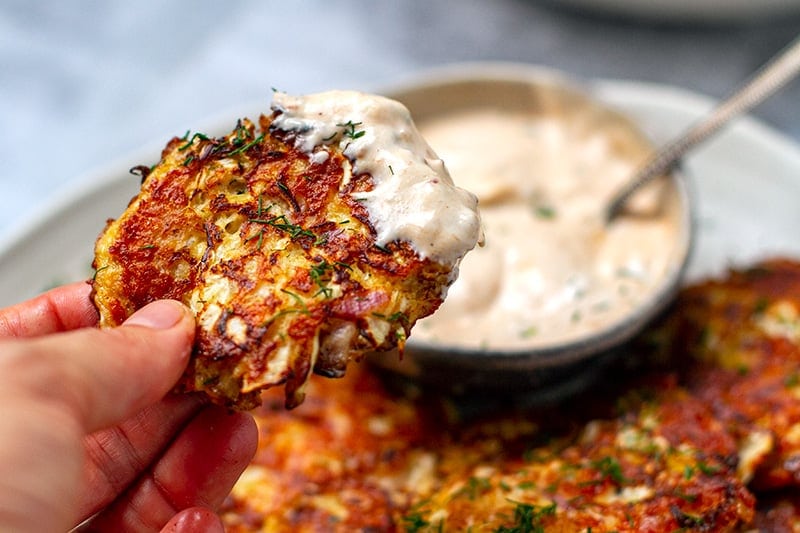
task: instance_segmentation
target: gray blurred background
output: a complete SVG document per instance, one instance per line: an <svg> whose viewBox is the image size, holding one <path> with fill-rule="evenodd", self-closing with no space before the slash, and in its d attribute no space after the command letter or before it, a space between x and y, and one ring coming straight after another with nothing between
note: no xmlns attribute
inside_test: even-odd
<svg viewBox="0 0 800 533"><path fill-rule="evenodd" d="M197 0L190 2L77 0L69 2L0 0L0 118L4 135L0 147L0 240L89 172L147 143L163 144L173 134L180 135L199 120L249 102L262 101L266 110L273 86L289 92L303 93L333 88L374 89L409 76L425 68L453 62L481 60L518 61L554 67L577 77L640 80L678 86L719 99L800 32L800 18L790 15L771 17L752 15L736 21L676 21L657 17L646 21L561 7L558 1L508 0L374 1L291 0L282 2ZM800 142L800 84L795 83L753 113L756 117Z"/></svg>

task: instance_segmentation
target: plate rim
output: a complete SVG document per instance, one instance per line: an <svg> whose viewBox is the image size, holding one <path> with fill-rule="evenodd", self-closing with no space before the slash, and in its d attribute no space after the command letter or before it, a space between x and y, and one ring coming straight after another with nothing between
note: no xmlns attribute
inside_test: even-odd
<svg viewBox="0 0 800 533"><path fill-rule="evenodd" d="M691 90L671 85L628 79L594 78L582 78L554 68L535 64L507 62L466 62L448 64L423 70L375 89L376 93L389 93L413 85L437 83L450 79L494 75L548 78L580 88L606 102L611 94L614 100L628 100L636 102L647 102L647 107L655 109L675 109L696 119L711 108L717 101L713 98ZM7 229L0 237L0 261L5 261L29 240L66 213L83 198L129 178L128 168L157 157L167 140L176 134L172 133L132 150L80 175L64 184L47 200L30 212L29 216ZM746 115L738 118L718 135L736 134L757 142L760 149L769 149L774 154L797 161L800 167L800 145L786 134L752 115ZM264 100L243 102L194 122L193 131L219 132L240 117L265 110Z"/></svg>

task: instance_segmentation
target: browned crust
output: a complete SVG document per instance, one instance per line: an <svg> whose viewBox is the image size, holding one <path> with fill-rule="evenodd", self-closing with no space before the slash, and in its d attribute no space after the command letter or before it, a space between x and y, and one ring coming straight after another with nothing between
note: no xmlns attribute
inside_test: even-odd
<svg viewBox="0 0 800 533"><path fill-rule="evenodd" d="M769 320L792 326L793 306L800 310L800 262L775 259L684 290L666 318L638 339L608 382L559 406L531 411L500 410L478 420L461 422L446 415L454 412L448 400L429 395L391 393L373 374L361 371L334 385L315 380L313 400L290 414L266 408L255 412L264 439L252 467L266 476L248 480L266 493L252 494L240 483L224 508L225 523L231 532L259 530L349 531L370 527L380 531L540 531L752 531L789 531L798 521L797 477L791 467L798 448L792 436L800 400L796 388L800 342L790 329L770 331ZM749 434L767 431L775 441L771 451L748 459L753 477L742 471L743 454ZM264 494L282 494L275 501Z"/></svg>
<svg viewBox="0 0 800 533"><path fill-rule="evenodd" d="M372 188L370 175L350 176L350 161L333 149L325 162L312 164L307 155L294 148L291 137L270 130L271 118L261 117L258 137L252 123L242 120L231 134L218 140L199 135L169 141L159 162L145 177L141 191L119 219L110 222L96 244L94 297L104 327L118 325L137 309L156 299L173 298L191 306L199 320L192 361L178 388L183 391L203 391L215 401L239 410L258 406L260 389L285 383L288 407L303 401L303 386L312 370L328 375L341 375L348 360L368 350L386 350L402 344L415 321L436 309L451 278L449 268L418 256L407 242L394 242L378 247L366 210L352 194ZM338 328L350 328L349 347L325 341ZM326 346L325 357L317 358L320 345Z"/></svg>
<svg viewBox="0 0 800 533"><path fill-rule="evenodd" d="M725 279L710 281L690 288L682 293L676 309L659 334L672 340L664 345L667 363L681 369L681 379L692 393L712 407L715 416L742 445L754 434L761 435L772 444L755 460L752 485L760 489L771 489L800 484L800 318L800 263L784 259L773 259L746 269L731 271Z"/></svg>

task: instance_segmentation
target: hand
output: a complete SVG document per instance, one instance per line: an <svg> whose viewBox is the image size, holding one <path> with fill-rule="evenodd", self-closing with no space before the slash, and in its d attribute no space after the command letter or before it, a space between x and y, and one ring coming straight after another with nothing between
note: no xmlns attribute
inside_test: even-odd
<svg viewBox="0 0 800 533"><path fill-rule="evenodd" d="M0 312L0 531L65 531L93 515L79 530L118 531L223 531L220 520L211 510L219 506L253 455L257 445L257 428L248 414L231 414L190 395L167 395L188 363L195 326L188 309L176 302L160 300L135 313L119 329L97 330L97 315L89 299L89 286L83 282L55 289L39 297Z"/></svg>

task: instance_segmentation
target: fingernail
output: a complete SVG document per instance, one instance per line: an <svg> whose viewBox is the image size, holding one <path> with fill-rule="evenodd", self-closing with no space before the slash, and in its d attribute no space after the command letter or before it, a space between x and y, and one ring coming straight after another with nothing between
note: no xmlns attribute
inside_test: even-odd
<svg viewBox="0 0 800 533"><path fill-rule="evenodd" d="M170 300L164 300L151 303L136 312L125 321L124 325L131 325L142 326L157 329L168 329L177 324L181 319L185 313L185 309L180 303Z"/></svg>

